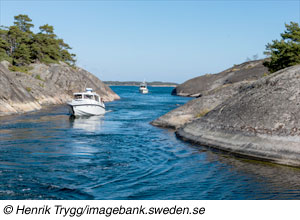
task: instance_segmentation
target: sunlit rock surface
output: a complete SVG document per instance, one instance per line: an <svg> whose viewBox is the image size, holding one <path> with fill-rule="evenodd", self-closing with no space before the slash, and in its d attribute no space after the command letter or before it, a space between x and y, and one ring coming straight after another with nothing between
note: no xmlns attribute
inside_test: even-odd
<svg viewBox="0 0 300 220"><path fill-rule="evenodd" d="M189 141L241 155L293 166L300 166L300 64L280 71L249 84L240 87L238 93L229 98L205 115L185 125L177 130L176 134L183 139Z"/></svg>
<svg viewBox="0 0 300 220"><path fill-rule="evenodd" d="M5 115L9 114L26 112L41 109L43 105L58 104L62 104L71 99L73 92L77 92L84 91L87 86L91 88L103 97L104 101L112 101L120 97L111 90L111 89L95 76L88 72L78 67L71 67L63 63L59 64L52 64L48 65L42 64L32 64L32 69L28 73L18 72L13 72L8 69L9 63L3 60L0 64L0 115Z"/></svg>

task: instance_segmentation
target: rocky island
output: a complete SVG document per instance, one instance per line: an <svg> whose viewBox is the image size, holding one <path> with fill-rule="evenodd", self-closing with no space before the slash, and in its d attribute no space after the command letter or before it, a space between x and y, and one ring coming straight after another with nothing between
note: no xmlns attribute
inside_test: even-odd
<svg viewBox="0 0 300 220"><path fill-rule="evenodd" d="M296 23L285 24L287 29L281 36L282 40L274 40L271 44L267 44L265 53L269 55L268 59L248 62L233 67L218 74L209 74L192 79L176 87L173 91L173 95L189 96L197 98L155 120L151 123L156 126L172 128L176 129L176 135L183 140L214 148L241 156L292 166L300 167L300 64L299 52L300 36L300 26Z"/></svg>

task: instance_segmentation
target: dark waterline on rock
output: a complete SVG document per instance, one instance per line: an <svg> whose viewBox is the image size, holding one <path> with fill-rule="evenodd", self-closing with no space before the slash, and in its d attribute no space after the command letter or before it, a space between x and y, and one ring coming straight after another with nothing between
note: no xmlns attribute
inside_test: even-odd
<svg viewBox="0 0 300 220"><path fill-rule="evenodd" d="M166 130L151 126L149 122L190 99L170 95L172 88L150 87L150 93L146 95L138 94L138 87L112 87L115 92L120 95L122 99L118 101L107 103L107 110L112 110L103 117L97 117L74 119L69 118L66 106L57 106L48 108L38 112L0 118L0 199L300 199L300 169L293 168L237 158L230 155L199 146L194 146L177 139L172 131Z"/></svg>

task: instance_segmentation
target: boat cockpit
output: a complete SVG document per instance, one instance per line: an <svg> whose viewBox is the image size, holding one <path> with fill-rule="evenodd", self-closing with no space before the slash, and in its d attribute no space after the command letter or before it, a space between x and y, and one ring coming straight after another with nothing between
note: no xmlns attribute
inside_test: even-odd
<svg viewBox="0 0 300 220"><path fill-rule="evenodd" d="M75 93L74 96L74 100L84 100L82 99L90 100L94 100L98 102L100 102L100 98L99 96L95 94L81 93Z"/></svg>

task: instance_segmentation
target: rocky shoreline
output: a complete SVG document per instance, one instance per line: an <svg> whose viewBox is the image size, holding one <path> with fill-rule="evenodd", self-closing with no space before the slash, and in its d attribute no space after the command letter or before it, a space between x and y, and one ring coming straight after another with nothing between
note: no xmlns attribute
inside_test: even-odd
<svg viewBox="0 0 300 220"><path fill-rule="evenodd" d="M243 134L233 133L232 134L220 131L207 130L195 131L194 132L191 127L189 128L181 128L176 131L176 136L181 139L188 142L193 143L204 146L213 148L227 152L231 154L241 156L246 158L259 160L271 162L280 164L285 165L300 167L300 153L299 144L300 139L298 138L281 137L277 136L271 137L261 135L249 136Z"/></svg>
<svg viewBox="0 0 300 220"><path fill-rule="evenodd" d="M217 149L245 157L286 165L300 167L300 88L300 65L296 65L282 70L254 81L243 81L229 85L227 89L231 90L231 95L225 95L223 86L220 93L213 93L213 96L207 94L184 105L172 111L152 122L153 125L157 125L163 127L172 127L176 129L176 135L183 140L205 146ZM204 105L213 107L202 114L199 114ZM214 105L210 104L216 94L220 95ZM198 110L198 116L194 115Z"/></svg>
<svg viewBox="0 0 300 220"><path fill-rule="evenodd" d="M41 109L45 105L63 104L72 99L73 92L83 91L86 87L90 87L103 97L104 101L112 101L120 98L118 95L114 93L111 89L95 76L88 72L78 67L71 67L65 63L47 65L43 64L31 64L30 69L27 73L23 72L14 72L9 70L9 63L3 60L0 64L0 116L27 112Z"/></svg>
<svg viewBox="0 0 300 220"><path fill-rule="evenodd" d="M292 166L300 166L300 120L299 122L300 114L299 108L300 104L300 65L285 69L251 84L241 89L239 93L226 101L201 118L178 129L176 133L178 137L198 144L223 150L245 156Z"/></svg>
<svg viewBox="0 0 300 220"><path fill-rule="evenodd" d="M151 122L152 125L165 128L177 129L187 123L191 122L196 119L203 116L214 108L220 104L225 100L237 93L241 85L248 83L246 82L242 82L229 85L225 85L218 88L214 90L208 92L201 97L192 100L188 102L184 105L179 107Z"/></svg>

